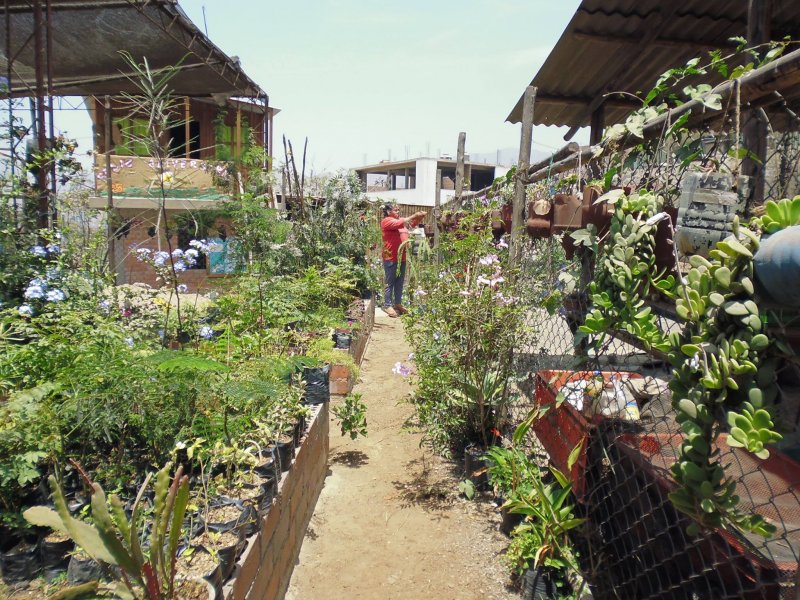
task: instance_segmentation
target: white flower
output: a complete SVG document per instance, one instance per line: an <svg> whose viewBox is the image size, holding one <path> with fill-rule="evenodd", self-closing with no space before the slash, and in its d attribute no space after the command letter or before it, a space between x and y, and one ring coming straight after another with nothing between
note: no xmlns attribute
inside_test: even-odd
<svg viewBox="0 0 800 600"><path fill-rule="evenodd" d="M214 337L214 331L209 325L205 325L199 329L199 334L203 339L209 340Z"/></svg>
<svg viewBox="0 0 800 600"><path fill-rule="evenodd" d="M494 264L499 262L498 256L493 254L489 254L479 259L479 264L486 266Z"/></svg>
<svg viewBox="0 0 800 600"><path fill-rule="evenodd" d="M59 254L61 250L59 245L50 243L46 247L47 252L49 252L53 254Z"/></svg>
<svg viewBox="0 0 800 600"><path fill-rule="evenodd" d="M66 294L62 290L58 289L52 289L47 292L45 297L46 301L51 302L58 302L62 301L66 298Z"/></svg>
<svg viewBox="0 0 800 600"><path fill-rule="evenodd" d="M45 258L47 254L47 253L44 247L40 245L36 245L30 248L30 250L31 254L41 258Z"/></svg>
<svg viewBox="0 0 800 600"><path fill-rule="evenodd" d="M33 308L30 305L24 304L18 307L18 311L19 315L24 317L28 317L32 316L33 312Z"/></svg>
<svg viewBox="0 0 800 600"><path fill-rule="evenodd" d="M415 290L414 295L418 297L423 297L427 295L427 292L423 289L417 289L419 290Z"/></svg>
<svg viewBox="0 0 800 600"><path fill-rule="evenodd" d="M193 248L188 248L184 253L184 257L195 259L199 256L199 253L197 249Z"/></svg>
<svg viewBox="0 0 800 600"><path fill-rule="evenodd" d="M99 303L99 307L104 313L108 313L110 310L111 304L109 300L103 300Z"/></svg>
<svg viewBox="0 0 800 600"><path fill-rule="evenodd" d="M184 293L188 292L188 286L185 284L179 284L177 287L177 291L180 293Z"/></svg>
<svg viewBox="0 0 800 600"><path fill-rule="evenodd" d="M507 249L509 246L507 242L502 238L501 238L495 246L499 249Z"/></svg>
<svg viewBox="0 0 800 600"><path fill-rule="evenodd" d="M185 262L181 260L175 261L173 269L177 272L181 272L186 271L187 267Z"/></svg>
<svg viewBox="0 0 800 600"><path fill-rule="evenodd" d="M172 257L178 259L176 258L180 258L184 256L184 251L178 248L172 251Z"/></svg>
<svg viewBox="0 0 800 600"><path fill-rule="evenodd" d="M133 348L135 344L133 338L131 337L126 337L124 340L125 343L131 348Z"/></svg>

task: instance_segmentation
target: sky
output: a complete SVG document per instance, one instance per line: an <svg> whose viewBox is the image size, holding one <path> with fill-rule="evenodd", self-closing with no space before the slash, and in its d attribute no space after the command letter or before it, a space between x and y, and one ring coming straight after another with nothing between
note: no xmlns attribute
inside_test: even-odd
<svg viewBox="0 0 800 600"><path fill-rule="evenodd" d="M309 170L318 173L419 156L456 155L458 133L466 131L466 153L495 155L498 149L517 155L521 128L504 121L580 4L578 0L410 0L395 3L360 0L298 0L292 3L269 0L179 0L179 4L201 31L206 29L211 40L229 56L239 56L243 70L270 95L270 105L282 110L275 118L275 145L282 159L281 135L291 140L297 154L307 136ZM64 111L56 123L77 138L82 149L91 148L90 123L79 111ZM534 153L541 155L563 147L565 128L537 126L534 130ZM586 144L589 134L584 129L574 139Z"/></svg>

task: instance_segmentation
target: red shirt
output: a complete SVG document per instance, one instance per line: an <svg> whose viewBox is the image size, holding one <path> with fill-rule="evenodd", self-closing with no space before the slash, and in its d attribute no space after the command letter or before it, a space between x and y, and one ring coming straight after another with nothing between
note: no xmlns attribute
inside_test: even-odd
<svg viewBox="0 0 800 600"><path fill-rule="evenodd" d="M383 244L383 249L382 256L383 260L397 262L398 260L398 251L401 244L408 239L409 233L406 227L405 219L388 216L381 220L381 225ZM401 262L405 262L406 258L405 247L401 257Z"/></svg>

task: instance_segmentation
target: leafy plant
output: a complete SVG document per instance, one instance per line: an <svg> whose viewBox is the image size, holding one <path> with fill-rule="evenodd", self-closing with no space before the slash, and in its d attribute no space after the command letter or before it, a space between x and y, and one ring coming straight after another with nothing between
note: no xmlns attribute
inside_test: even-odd
<svg viewBox="0 0 800 600"><path fill-rule="evenodd" d="M765 445L780 439L767 409L776 397L774 343L762 331L761 313L755 301L753 256L759 245L758 235L740 225L737 217L733 224L733 234L718 244L707 259L697 255L690 258L692 267L679 290L676 307L678 314L687 322L683 332L670 334L670 360L676 374L670 385L678 420L685 435L679 458L670 470L681 487L669 495L673 504L705 526L718 527L727 523L767 537L776 529L759 515L744 513L739 507L739 496L735 494L736 482L726 477L713 446L720 432L718 411L725 410L731 430L727 440L729 446L742 447L763 459L770 455ZM691 531L698 532L698 524L692 524Z"/></svg>
<svg viewBox="0 0 800 600"><path fill-rule="evenodd" d="M142 548L139 525L140 502L149 482L149 473L134 503L131 518L126 515L122 502L118 496L112 494L107 502L102 486L91 482L92 525L71 516L60 487L54 477L49 478L56 510L41 506L33 507L25 511L24 516L32 524L51 528L66 534L93 559L119 568L110 571L118 581L113 592L123 598L155 600L168 600L176 597L175 572L176 554L189 495L188 477L182 474L182 467L178 468L170 484L171 463L167 463L156 475L154 504L148 554Z"/></svg>
<svg viewBox="0 0 800 600"><path fill-rule="evenodd" d="M765 205L765 214L753 220L754 224L758 225L762 231L769 234L774 233L789 226L800 225L800 194L791 200L784 199L776 203L774 200L768 200Z"/></svg>
<svg viewBox="0 0 800 600"><path fill-rule="evenodd" d="M342 435L349 435L354 441L359 435L367 437L367 424L366 417L367 405L363 402L361 393L351 393L346 396L341 404L333 406L332 411L339 421Z"/></svg>

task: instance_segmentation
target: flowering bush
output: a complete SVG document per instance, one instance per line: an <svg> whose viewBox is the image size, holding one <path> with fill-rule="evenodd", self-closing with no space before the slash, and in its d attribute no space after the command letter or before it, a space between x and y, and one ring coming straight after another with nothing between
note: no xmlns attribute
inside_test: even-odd
<svg viewBox="0 0 800 600"><path fill-rule="evenodd" d="M490 231L480 228L485 210L479 210L464 219L458 231L443 236L441 244L443 261L416 268L420 275L416 289L410 290L415 303L408 317L407 337L414 348L418 388L414 400L420 420L427 428L429 438L438 451L448 452L473 441L487 446L491 437L490 431L502 423L505 406L513 396L513 351L527 329L524 323L524 305L520 303L515 270L509 267L507 244L502 240L495 242Z"/></svg>

